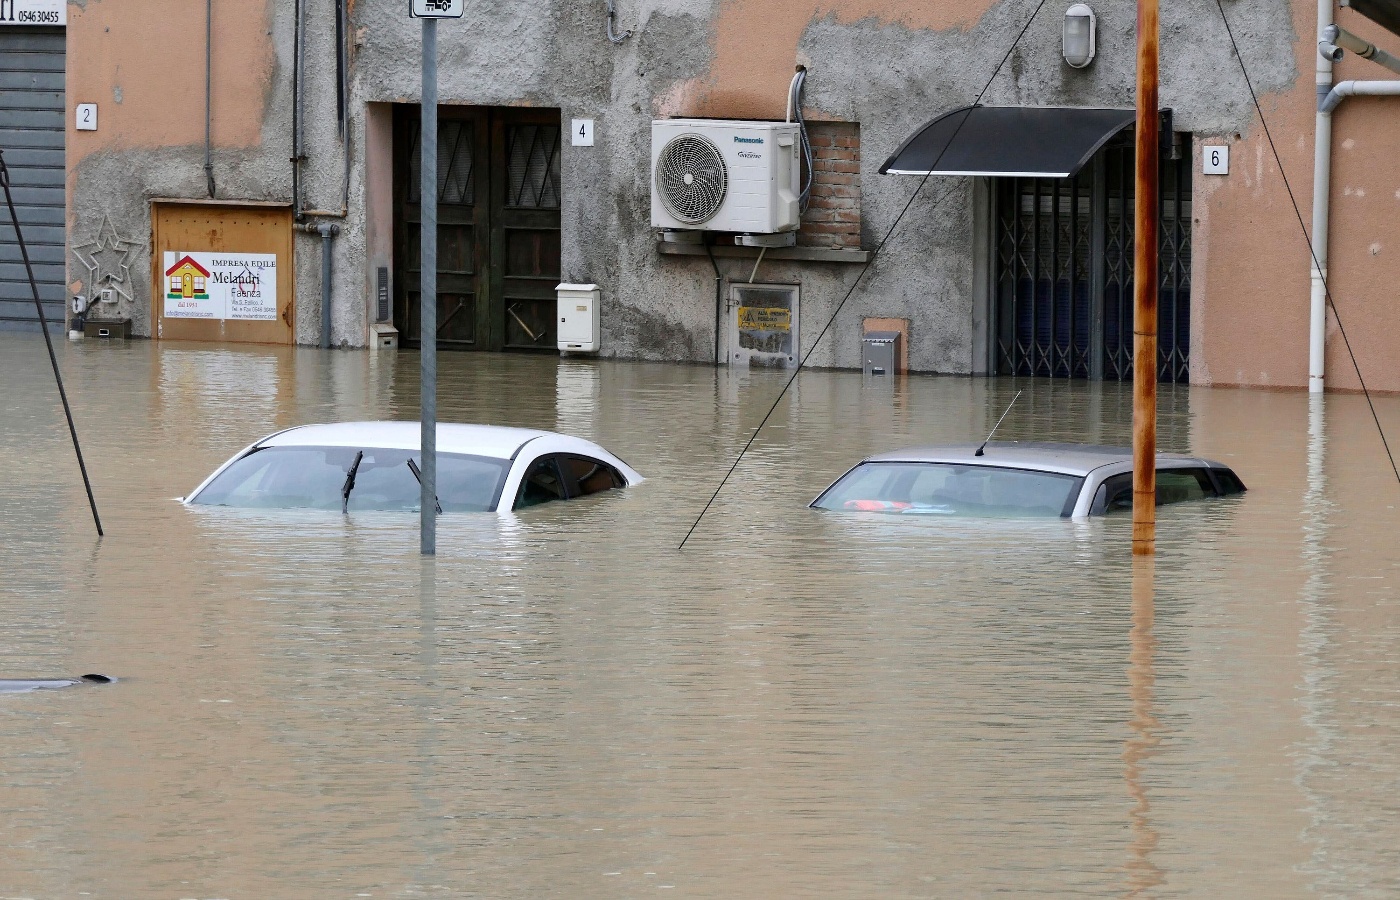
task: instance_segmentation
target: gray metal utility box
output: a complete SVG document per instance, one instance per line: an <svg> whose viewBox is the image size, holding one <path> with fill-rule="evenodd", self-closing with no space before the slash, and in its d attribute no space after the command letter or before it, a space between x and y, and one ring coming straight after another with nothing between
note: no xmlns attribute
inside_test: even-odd
<svg viewBox="0 0 1400 900"><path fill-rule="evenodd" d="M862 339L863 371L866 376L892 376L897 373L900 350L901 333L896 331L874 331L865 333Z"/></svg>
<svg viewBox="0 0 1400 900"><path fill-rule="evenodd" d="M84 333L86 337L108 339L108 338L127 339L131 338L131 319L112 319L86 318L84 322Z"/></svg>

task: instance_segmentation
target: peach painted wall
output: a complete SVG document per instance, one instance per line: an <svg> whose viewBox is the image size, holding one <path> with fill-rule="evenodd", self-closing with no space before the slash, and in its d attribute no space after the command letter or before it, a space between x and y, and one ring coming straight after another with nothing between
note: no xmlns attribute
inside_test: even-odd
<svg viewBox="0 0 1400 900"><path fill-rule="evenodd" d="M1400 98L1353 98L1345 100L1334 115L1329 287L1368 388L1400 392L1400 259L1400 168L1395 162L1400 156ZM1326 376L1328 389L1359 389L1359 385L1335 318L1329 311ZM1338 24L1373 41L1393 54L1400 54L1400 37L1393 36L1346 8L1338 13ZM1337 67L1336 79L1394 80L1400 77L1375 64L1349 54Z"/></svg>
<svg viewBox="0 0 1400 900"><path fill-rule="evenodd" d="M812 22L829 16L841 24L869 20L916 29L942 30L972 27L993 4L992 0L970 0L964 3L934 2L914 0L721 0L715 25L713 65L709 74L682 83L658 104L667 115L685 115L781 119L801 36Z"/></svg>
<svg viewBox="0 0 1400 900"><path fill-rule="evenodd" d="M1310 2L1293 3L1299 76L1289 92L1259 98L1284 167L1281 174L1258 119L1237 139L1202 138L1196 142L1231 146L1231 173L1226 177L1195 175L1192 383L1305 388L1307 384L1310 287L1309 254L1297 213L1311 230L1315 101L1316 7ZM1400 98L1351 98L1334 114L1329 283L1368 388L1400 392L1400 305L1391 286L1400 280L1400 170L1392 163L1400 148ZM1357 390L1360 386L1333 316L1329 310L1326 377L1328 390ZM1347 9L1338 9L1337 23L1400 54L1400 40ZM1395 78L1388 70L1350 54L1335 67L1334 80ZM1237 71L1222 73L1222 89L1245 90L1243 82L1226 84L1225 75L1240 78ZM1285 174L1299 205L1295 212L1281 176ZM1198 145L1194 171L1201 171Z"/></svg>
<svg viewBox="0 0 1400 900"><path fill-rule="evenodd" d="M71 171L85 157L100 150L191 145L204 143L205 67L205 4L196 0L91 0L83 7L70 4L67 46L69 103L98 102L101 128L95 132L68 131L68 164ZM241 0L213 4L213 139L217 148L257 147L275 63L270 33L270 0Z"/></svg>

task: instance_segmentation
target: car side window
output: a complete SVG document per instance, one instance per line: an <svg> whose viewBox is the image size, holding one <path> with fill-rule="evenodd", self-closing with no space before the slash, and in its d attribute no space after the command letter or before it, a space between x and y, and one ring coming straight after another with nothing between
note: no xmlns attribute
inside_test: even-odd
<svg viewBox="0 0 1400 900"><path fill-rule="evenodd" d="M1227 496L1244 492L1246 489L1239 477L1229 468L1216 468L1212 470L1222 496Z"/></svg>
<svg viewBox="0 0 1400 900"><path fill-rule="evenodd" d="M1133 502L1132 472L1111 476L1105 480L1098 490L1091 508L1091 514L1105 514L1123 510L1131 510Z"/></svg>
<svg viewBox="0 0 1400 900"><path fill-rule="evenodd" d="M618 472L605 463L591 458L577 456L561 456L559 460L565 474L572 483L571 496L584 496L623 487L625 483Z"/></svg>
<svg viewBox="0 0 1400 900"><path fill-rule="evenodd" d="M1158 469L1156 476L1156 502L1158 506L1216 496L1216 490L1205 470L1197 468L1183 469ZM1103 514L1132 509L1133 501L1132 472L1108 477L1098 490L1091 508L1091 514Z"/></svg>
<svg viewBox="0 0 1400 900"><path fill-rule="evenodd" d="M1158 506L1201 499L1217 495L1214 486L1205 470L1200 468L1187 469L1158 469L1156 476L1156 502Z"/></svg>
<svg viewBox="0 0 1400 900"><path fill-rule="evenodd" d="M514 508L519 509L553 501L568 499L564 483L554 456L545 456L532 463L523 478Z"/></svg>

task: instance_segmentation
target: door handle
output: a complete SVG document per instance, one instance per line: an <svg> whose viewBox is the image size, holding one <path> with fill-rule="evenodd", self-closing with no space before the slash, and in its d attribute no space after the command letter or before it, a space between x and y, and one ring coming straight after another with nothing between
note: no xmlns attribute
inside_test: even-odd
<svg viewBox="0 0 1400 900"><path fill-rule="evenodd" d="M292 303L288 302L281 317L286 324L288 328L292 328L291 314L292 316Z"/></svg>

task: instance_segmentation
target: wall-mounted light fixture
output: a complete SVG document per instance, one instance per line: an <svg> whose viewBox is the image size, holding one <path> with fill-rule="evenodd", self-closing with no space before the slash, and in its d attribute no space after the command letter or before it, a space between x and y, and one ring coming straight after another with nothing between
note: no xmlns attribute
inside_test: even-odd
<svg viewBox="0 0 1400 900"><path fill-rule="evenodd" d="M1072 68L1085 68L1094 60L1096 49L1096 17L1091 8L1083 3L1074 3L1065 13L1062 36L1062 51L1064 59Z"/></svg>

